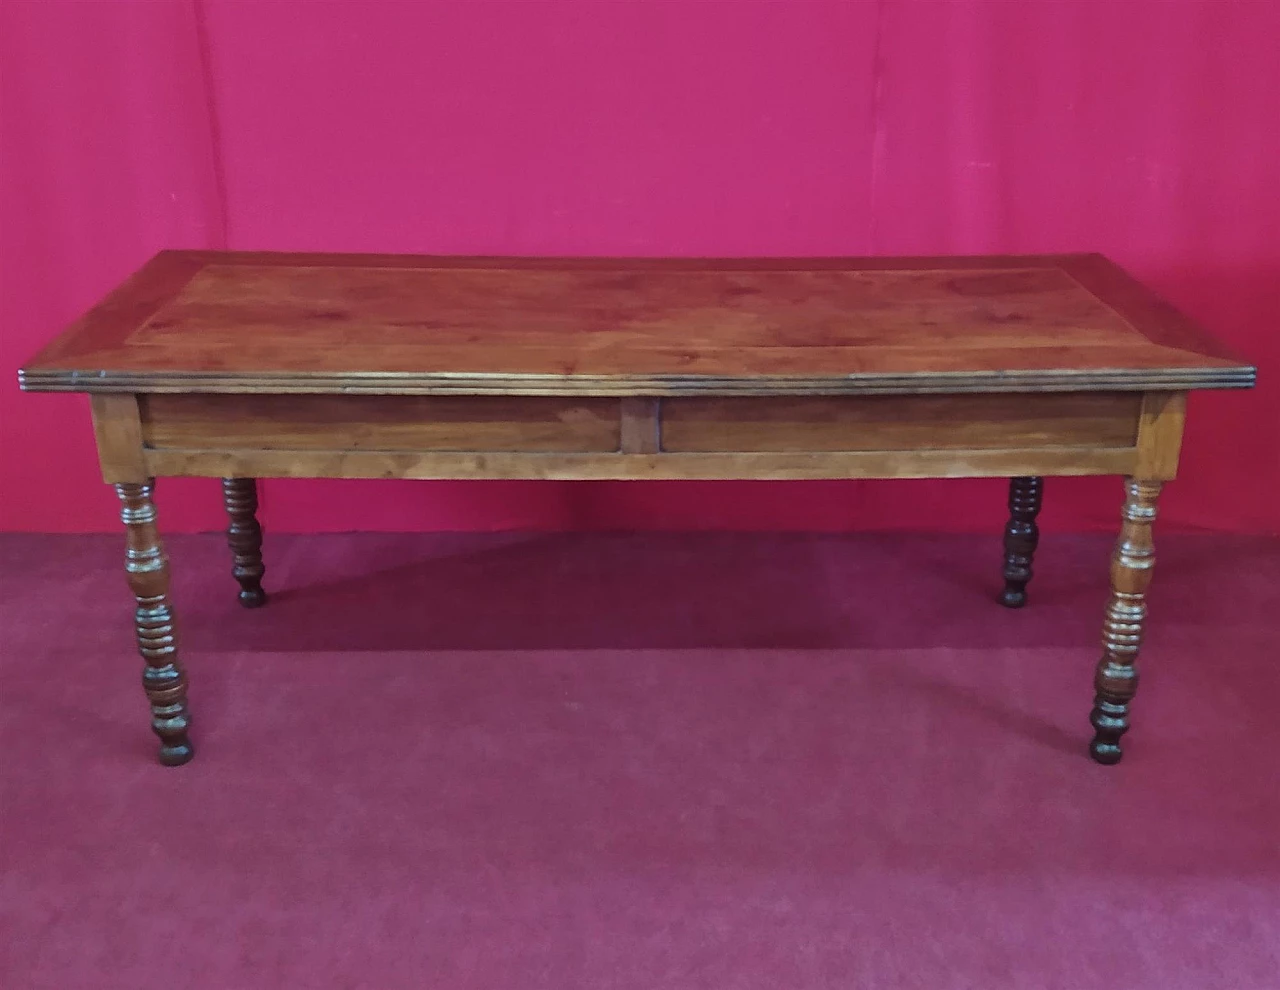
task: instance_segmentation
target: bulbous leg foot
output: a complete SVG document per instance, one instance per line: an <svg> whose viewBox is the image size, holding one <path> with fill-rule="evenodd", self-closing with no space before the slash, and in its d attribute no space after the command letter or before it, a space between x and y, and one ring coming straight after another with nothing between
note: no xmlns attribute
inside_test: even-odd
<svg viewBox="0 0 1280 990"><path fill-rule="evenodd" d="M1024 589L1006 587L1002 592L999 598L999 603L1008 608L1022 608L1027 602L1027 595Z"/></svg>
<svg viewBox="0 0 1280 990"><path fill-rule="evenodd" d="M238 599L241 605L246 608L255 608L260 607L266 604L268 599L266 593L261 587L248 589L242 588L238 595Z"/></svg>
<svg viewBox="0 0 1280 990"><path fill-rule="evenodd" d="M194 750L189 740L184 743L176 745L161 745L159 752L159 762L166 766L180 766L190 761L194 755Z"/></svg>
<svg viewBox="0 0 1280 990"><path fill-rule="evenodd" d="M1098 763L1106 765L1114 765L1122 759L1123 754L1120 743L1122 735L1128 729L1127 706L1114 705L1108 702L1096 700L1089 720L1095 731L1095 738L1091 741L1089 749L1091 757Z"/></svg>

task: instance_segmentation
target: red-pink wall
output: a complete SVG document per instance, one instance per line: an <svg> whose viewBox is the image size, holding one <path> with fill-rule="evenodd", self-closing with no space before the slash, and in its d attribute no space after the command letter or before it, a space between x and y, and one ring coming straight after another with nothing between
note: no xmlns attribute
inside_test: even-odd
<svg viewBox="0 0 1280 990"><path fill-rule="evenodd" d="M1280 258L1280 202L1273 189L1280 158L1280 5L1227 0L1074 2L571 0L509 2L139 2L0 6L1 367L11 368L154 250L165 246L488 253L751 255L1105 250L1262 366L1262 384L1254 394L1202 394L1194 399L1182 477L1165 498L1165 518L1174 524L1261 532L1280 529L1280 391L1272 387ZM1004 495L998 482L751 484L273 482L266 484L265 521L275 529L705 526L742 527L999 526ZM13 384L0 389L0 527L77 531L114 528L113 497L98 480L83 398L20 395ZM1114 480L1055 481L1045 521L1060 527L1111 526L1119 503ZM166 481L160 502L166 529L213 528L222 524L213 482Z"/></svg>

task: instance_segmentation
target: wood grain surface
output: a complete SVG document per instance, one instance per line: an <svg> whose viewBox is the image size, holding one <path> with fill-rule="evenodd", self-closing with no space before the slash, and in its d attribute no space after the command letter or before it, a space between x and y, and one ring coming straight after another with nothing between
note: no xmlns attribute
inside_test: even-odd
<svg viewBox="0 0 1280 990"><path fill-rule="evenodd" d="M620 444L619 402L604 398L328 395L156 395L140 396L142 438L149 447L229 449L256 447L280 450L340 449L394 451L617 451Z"/></svg>
<svg viewBox="0 0 1280 990"><path fill-rule="evenodd" d="M1255 372L1100 255L871 259L499 259L165 251L24 367L19 378L24 389L77 391L585 395L801 394L1173 389L1249 386Z"/></svg>
<svg viewBox="0 0 1280 990"><path fill-rule="evenodd" d="M676 398L662 401L662 450L677 452L704 451L825 451L934 449L938 450L995 449L1038 446L1127 447L1134 445L1142 396L1128 393L1032 395L888 396L793 398L778 397Z"/></svg>
<svg viewBox="0 0 1280 990"><path fill-rule="evenodd" d="M349 478L607 480L797 480L869 478L1008 477L1038 473L1042 475L1126 474L1132 471L1137 454L1134 448L1109 449L1060 447L998 450L932 450L902 451L657 454L598 453L562 454L435 452L309 451L165 449L146 452L151 473L157 476Z"/></svg>

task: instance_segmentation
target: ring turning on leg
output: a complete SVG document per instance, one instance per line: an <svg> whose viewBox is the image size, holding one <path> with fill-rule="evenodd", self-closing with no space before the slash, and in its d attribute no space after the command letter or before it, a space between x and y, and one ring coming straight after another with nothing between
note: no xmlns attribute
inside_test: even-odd
<svg viewBox="0 0 1280 990"><path fill-rule="evenodd" d="M1138 685L1136 662L1143 636L1147 610L1145 598L1151 579L1155 558L1152 530L1161 482L1128 479L1126 483L1126 499L1122 513L1122 527L1112 558L1110 599L1105 611L1103 630L1103 655L1098 664L1095 676L1095 699L1090 721L1096 733L1089 749L1092 756L1098 763L1115 764L1122 758L1120 739L1129 728L1130 706Z"/></svg>
<svg viewBox="0 0 1280 990"><path fill-rule="evenodd" d="M169 573L168 562L158 535L152 481L144 484L122 483L115 486L122 504L121 517L126 529L126 575L137 604L135 622L138 647L144 661L143 685L151 707L153 730L161 741L159 761L172 767L191 760L193 750L188 736L189 722L186 677L178 657L173 612L169 598Z"/></svg>
<svg viewBox="0 0 1280 990"><path fill-rule="evenodd" d="M266 603L267 597L261 584L265 569L262 558L262 529L256 517L258 502L255 478L227 478L222 481L225 504L229 519L228 542L233 554L233 575L240 585L239 602L246 608L260 607Z"/></svg>
<svg viewBox="0 0 1280 990"><path fill-rule="evenodd" d="M1005 585L999 600L1005 607L1018 608L1027 603L1026 587L1032 576L1033 557L1039 540L1039 534L1036 519L1042 504L1043 479L1039 477L1015 477L1010 482L1008 502L1010 517L1004 532L1004 547L1005 553L1003 574Z"/></svg>

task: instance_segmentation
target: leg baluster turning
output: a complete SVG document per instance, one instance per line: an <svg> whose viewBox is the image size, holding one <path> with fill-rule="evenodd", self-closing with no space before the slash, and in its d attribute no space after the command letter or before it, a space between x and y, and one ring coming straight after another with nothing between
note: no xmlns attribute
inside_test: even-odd
<svg viewBox="0 0 1280 990"><path fill-rule="evenodd" d="M136 628L138 647L144 661L143 685L151 707L153 730L161 741L159 761L168 766L180 765L192 759L193 751L188 735L189 721L186 678L177 653L173 613L168 594L169 574L168 563L157 532L155 507L152 499L153 483L144 484L124 483L115 486L122 503L121 517L127 529L126 571L129 585L137 601Z"/></svg>
<svg viewBox="0 0 1280 990"><path fill-rule="evenodd" d="M228 541L233 554L233 575L240 585L239 600L243 607L252 608L264 605L268 599L260 583L265 571L262 556L262 530L256 518L258 504L256 482L251 478L227 478L222 481L226 507L229 518Z"/></svg>
<svg viewBox="0 0 1280 990"><path fill-rule="evenodd" d="M1043 479L1039 477L1016 477L1010 481L1008 504L1010 515L1004 534L1005 555L1003 575L1005 586L999 600L1005 607L1018 608L1027 603L1026 587L1033 575L1032 564L1039 537L1036 519L1041 507L1043 487Z"/></svg>
<svg viewBox="0 0 1280 990"><path fill-rule="evenodd" d="M1105 612L1103 632L1103 655L1097 667L1095 678L1096 697L1090 720L1096 732L1090 747L1091 756L1099 763L1112 764L1119 762L1122 756L1120 740L1129 727L1130 706L1138 685L1138 673L1135 665L1143 635L1147 611L1145 599L1155 561L1152 529L1161 482L1136 480L1126 481L1126 500L1122 514L1122 526L1111 563L1111 596Z"/></svg>

